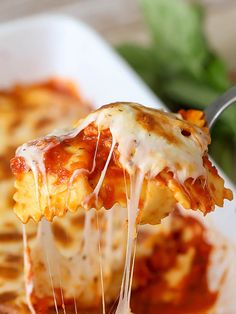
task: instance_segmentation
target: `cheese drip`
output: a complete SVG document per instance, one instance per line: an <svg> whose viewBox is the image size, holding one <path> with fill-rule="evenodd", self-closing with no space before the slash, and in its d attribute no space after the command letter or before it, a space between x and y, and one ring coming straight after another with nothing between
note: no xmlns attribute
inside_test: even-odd
<svg viewBox="0 0 236 314"><path fill-rule="evenodd" d="M35 314L32 302L35 296L39 299L50 298L54 307L55 312L60 312L61 308L58 304L70 299L75 299L75 308L80 299L91 295L91 299L96 298L105 299L105 293L111 283L111 277L113 272L118 270L121 266L124 258L126 237L124 227L124 222L127 218L127 210L116 205L110 211L102 210L98 212L92 209L85 213L85 221L81 237L81 241L78 245L78 250L70 256L65 256L56 245L52 230L52 224L44 220L41 221L38 229L38 233L36 241L32 243L26 244L25 255L25 260L28 264L25 266L26 278L26 291L28 304L32 314ZM119 247L113 252L113 247L119 243ZM99 214L99 229L96 220ZM103 289L101 286L101 279L103 282ZM57 293L61 290L61 296Z"/></svg>
<svg viewBox="0 0 236 314"><path fill-rule="evenodd" d="M131 312L130 307L131 288L132 282L134 263L135 258L136 242L136 236L137 238L136 229L136 221L138 210L140 195L143 182L144 174L137 170L135 174L131 175L130 182L130 198L127 205L128 211L128 232L126 252L126 256L124 269L119 300L118 306L115 314L128 314Z"/></svg>
<svg viewBox="0 0 236 314"><path fill-rule="evenodd" d="M24 263L25 277L25 281L26 297L26 301L31 314L36 314L36 313L32 304L30 296L33 290L33 283L31 271L30 248L29 250L29 248L27 239L26 226L22 224L23 242Z"/></svg>

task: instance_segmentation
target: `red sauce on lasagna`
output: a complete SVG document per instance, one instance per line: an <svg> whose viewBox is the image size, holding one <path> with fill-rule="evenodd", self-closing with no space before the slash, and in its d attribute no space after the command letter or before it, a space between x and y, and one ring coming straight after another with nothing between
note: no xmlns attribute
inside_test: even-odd
<svg viewBox="0 0 236 314"><path fill-rule="evenodd" d="M159 236L152 255L136 260L134 275L134 279L138 281L139 287L132 293L131 306L131 310L136 314L184 314L205 314L213 306L217 298L217 292L211 292L208 287L207 276L209 261L209 257L213 247L207 241L204 236L205 229L199 221L192 217L182 217L179 213L175 213L177 221L180 225L176 228L174 227L169 234ZM176 265L177 258L179 254L184 254L191 246L195 251L191 266L191 270L187 275L182 278L180 283L174 288L169 286L165 276L168 271ZM183 234L188 227L193 234L189 241L184 240Z"/></svg>

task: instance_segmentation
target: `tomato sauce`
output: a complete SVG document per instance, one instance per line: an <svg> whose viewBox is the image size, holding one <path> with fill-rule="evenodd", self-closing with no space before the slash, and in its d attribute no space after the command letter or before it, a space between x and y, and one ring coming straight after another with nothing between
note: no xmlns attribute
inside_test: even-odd
<svg viewBox="0 0 236 314"><path fill-rule="evenodd" d="M13 173L17 178L23 173L27 172L29 169L29 167L27 166L23 157L16 157L11 160L11 169Z"/></svg>
<svg viewBox="0 0 236 314"><path fill-rule="evenodd" d="M109 130L102 130L98 138L98 128L91 124L76 136L76 137L59 142L56 138L47 139L33 142L32 144L42 148L50 141L54 142L55 146L44 153L43 158L43 162L45 163L46 173L55 175L57 179L55 184L69 184L69 181L75 170L80 169L86 170L83 175L87 176L89 182L92 187L95 188L108 157L112 143L112 136ZM120 193L117 184L118 180L122 180L122 186L124 183L124 172L119 163L119 158L117 148L116 146L107 170L106 176L101 188L99 195L105 208L111 208L117 200L123 199L122 201L126 202L126 196L122 188ZM14 157L11 162L12 171L18 177L23 173L30 170L27 166L23 157ZM94 155L95 157L95 167L93 170Z"/></svg>
<svg viewBox="0 0 236 314"><path fill-rule="evenodd" d="M217 292L211 292L208 287L207 276L209 261L209 257L213 247L206 241L204 234L204 228L199 221L192 217L184 217L178 214L177 219L182 227L173 228L170 234L160 235L152 255L151 256L136 260L134 275L134 279L139 283L139 287L132 293L131 308L135 314L191 314L205 314L213 306L217 298ZM182 278L180 283L175 287L169 285L165 278L167 272L176 265L178 255L185 253L192 247L195 251L190 272ZM188 241L184 241L184 230L189 227L193 234L192 238Z"/></svg>

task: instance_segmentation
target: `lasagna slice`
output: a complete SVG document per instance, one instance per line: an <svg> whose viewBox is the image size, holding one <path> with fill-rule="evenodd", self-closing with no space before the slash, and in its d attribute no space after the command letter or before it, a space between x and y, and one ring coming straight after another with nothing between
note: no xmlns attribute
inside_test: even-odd
<svg viewBox="0 0 236 314"><path fill-rule="evenodd" d="M139 209L136 222L147 223L157 223L171 211L178 201L184 208L199 209L205 214L213 210L215 205L222 206L224 199L232 199L232 192L224 187L224 182L208 159L207 154L207 148L210 141L208 130L203 123L203 113L196 111L182 112L178 115L167 113L132 103L116 103L105 106L89 115L72 129L56 131L45 137L26 143L17 150L16 157L12 159L11 164L12 170L16 177L15 212L25 224L31 218L37 222L43 217L51 221L54 216L63 216L67 210L74 212L81 207L86 209L103 207L109 209L116 203L127 207L127 199L137 196L136 202Z"/></svg>

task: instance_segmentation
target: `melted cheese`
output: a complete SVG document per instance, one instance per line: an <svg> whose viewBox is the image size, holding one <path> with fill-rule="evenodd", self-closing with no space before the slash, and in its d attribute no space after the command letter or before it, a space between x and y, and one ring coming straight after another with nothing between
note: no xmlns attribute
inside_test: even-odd
<svg viewBox="0 0 236 314"><path fill-rule="evenodd" d="M74 253L68 256L63 253L55 243L55 239L52 233L51 224L45 220L41 220L38 231L37 241L29 246L26 246L25 255L27 262L25 269L26 277L26 288L28 304L33 306L36 297L36 304L40 304L44 299L49 300L48 306L53 307L55 311L60 310L64 301L62 300L75 300L75 309L77 301L80 306L90 306L98 307L102 298L104 297L104 303L110 301L110 293L107 297L106 293L112 283L111 280L114 272L121 269L123 262L125 253L126 231L124 224L126 218L127 211L118 206L115 206L109 211L102 210L98 212L92 209L85 214L85 221L81 238L81 242L77 243ZM97 215L99 220L99 229L97 225Z"/></svg>
<svg viewBox="0 0 236 314"><path fill-rule="evenodd" d="M31 314L36 314L33 305L29 296L30 296L33 290L32 275L30 269L31 269L31 265L29 248L27 239L27 235L25 225L21 226L23 227L22 232L23 230L23 236L24 254L24 260L25 278L26 297L27 304Z"/></svg>
<svg viewBox="0 0 236 314"><path fill-rule="evenodd" d="M116 312L118 314L130 314L130 302L137 232L136 225L139 212L139 202L144 178L152 180L166 168L174 174L174 178L182 184L189 178L195 180L201 176L206 179L207 174L203 162L203 158L210 140L207 131L180 119L177 116L131 103L121 103L106 106L90 115L71 130L51 133L47 137L25 144L17 150L17 156L24 158L26 164L33 173L35 181L36 197L40 205L40 193L45 194L48 201L48 210L50 210L50 197L47 186L47 179L44 158L44 154L57 145L64 141L75 137L92 123L97 127L99 135L102 130L110 130L112 138L112 143L109 154L96 186L93 191L82 203L85 208L89 206L90 198L98 199L98 195L104 180L115 146L119 154L119 162L124 170L130 175L130 190L127 199L128 219L126 256L118 306ZM103 269L109 269L102 266L102 261L99 235L92 227L92 221L95 213L91 210L86 213L83 248L80 256L70 262L80 270L76 276L81 288L86 276L86 282L92 282L95 275L100 272L100 276L104 278ZM54 286L62 286L57 274L51 271L50 260L54 260L53 265L58 263L57 256L60 261L60 276L68 279L66 275L68 261L58 256L50 236L50 230L47 226L47 238L43 237L46 231L42 231L42 241L39 239L43 249L50 253L50 258L46 257L56 311L58 312ZM110 260L111 242L111 227L109 222L106 235L107 248L105 252L106 259ZM105 303L103 278L101 278L101 292L103 300L103 313L105 313ZM69 187L77 175L87 169L77 169L71 177ZM94 249L97 245L100 258L99 264L94 256ZM43 189L39 190L39 172L43 183ZM95 167L96 148L91 172ZM82 259L85 255L86 262Z"/></svg>
<svg viewBox="0 0 236 314"><path fill-rule="evenodd" d="M209 135L203 132L202 129L187 122L179 119L173 114L168 114L157 110L151 109L135 104L125 104L122 103L106 106L89 115L72 130L56 131L41 139L36 142L30 142L25 144L18 149L16 155L24 157L29 167L34 171L37 164L38 170L44 175L45 169L43 159L44 153L59 143L67 139L72 138L79 134L83 129L93 122L97 125L98 130L110 129L114 143L118 143L118 150L120 154L120 162L122 166L127 172L131 174L135 172L138 167L144 174L148 174L150 178L154 177L166 167L175 173L176 177L183 183L188 177L195 178L205 174L205 170L202 162L202 157L207 150L207 146L209 142ZM191 130L191 136L184 136L180 134L183 129ZM181 169L176 168L177 163L181 165Z"/></svg>
<svg viewBox="0 0 236 314"><path fill-rule="evenodd" d="M136 174L131 175L130 198L128 201L128 231L126 253L126 257L124 271L122 281L120 294L118 306L116 312L118 314L126 314L130 313L130 305L131 289L133 273L134 262L135 258L136 240L136 220L138 213L139 202L142 184L143 184L143 173L138 170Z"/></svg>
<svg viewBox="0 0 236 314"><path fill-rule="evenodd" d="M125 187L119 174L119 182L118 187L110 180L112 175L105 176L110 160L113 162L112 166L117 171L122 170L131 176L138 169L143 173L145 181L144 189L147 189L148 193L142 192L142 211L139 217L139 223L158 223L165 215L169 213L176 202L180 202L185 208L199 209L205 213L211 211L215 204L219 205L223 203L224 198L232 198L230 191L224 188L223 181L206 159L207 147L210 140L207 128L197 126L178 118L178 115L169 114L132 103L119 103L105 106L91 114L71 130L56 131L43 138L26 143L16 151L16 158L12 160L14 174L24 174L18 177L15 185L17 189L14 197L16 201L15 211L24 223L31 217L38 222L43 216L50 221L55 216L63 216L67 210L74 212L81 206L87 209L94 206L98 208L103 206L108 209L117 202L122 206L126 206L124 197ZM111 141L112 145L104 171L96 168L97 149L101 153L106 154ZM115 191L111 202L106 203L106 185ZM218 198L214 190L216 180L221 180L221 191ZM101 172L100 179L90 177L94 170ZM63 175L70 177L69 181L60 181ZM155 207L155 201L160 207L158 212ZM97 133L97 143L92 139ZM169 198L167 203L163 204L162 200ZM91 159L91 150L94 154L93 161ZM91 167L87 165L92 161ZM35 189L35 197L32 193ZM97 200L99 204L93 202Z"/></svg>

